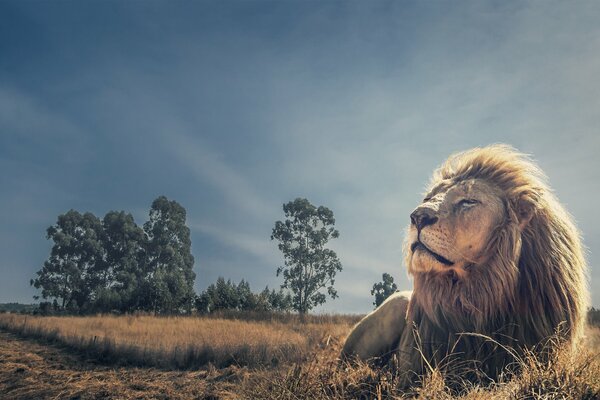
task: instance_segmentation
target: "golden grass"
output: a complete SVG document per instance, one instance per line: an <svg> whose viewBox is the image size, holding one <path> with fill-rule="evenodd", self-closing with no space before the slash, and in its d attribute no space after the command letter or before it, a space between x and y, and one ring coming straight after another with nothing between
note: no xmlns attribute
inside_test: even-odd
<svg viewBox="0 0 600 400"><path fill-rule="evenodd" d="M438 370L419 378L410 390L399 390L394 371L372 368L365 364L356 366L340 365L337 358L345 336L356 318L342 317L312 317L303 322L293 317L275 317L262 322L255 316L242 321L221 318L126 316L70 317L40 317L0 314L0 327L23 336L35 336L64 344L84 352L87 359L102 359L108 362L127 365L118 368L85 365L74 359L66 363L52 345L47 348L54 354L47 360L38 357L25 363L30 354L0 356L6 361L14 357L13 365L5 365L5 377L0 376L0 388L4 378L7 398L55 397L63 391L71 395L85 394L85 398L145 398L161 397L160 393L168 393L168 398L301 399L401 399L407 398L453 400L572 399L589 400L600 399L600 328L589 328L586 342L576 354L564 349L557 350L548 361L543 361L530 354L521 357L519 373L506 376L499 382L486 386L477 386L443 374ZM193 371L162 371L150 368L137 368L132 365L146 365L185 369L203 368ZM63 368L42 366L42 362L67 366L63 373ZM64 388L56 388L56 381L68 380ZM32 377L28 384L15 373ZM40 347L39 342L30 342L31 348Z"/></svg>
<svg viewBox="0 0 600 400"><path fill-rule="evenodd" d="M457 399L472 400L506 400L523 399L540 400L561 399L600 400L600 328L589 328L587 343L576 354L569 349L559 349L546 361L541 360L533 354L527 354L519 361L520 365L519 372L505 377L499 382L484 386L478 386L453 376L446 376L438 369L416 380L415 386L407 390L399 389L397 378L391 370L383 369L374 369L365 364L357 365L340 365L336 357L339 351L340 343L322 352L309 363L299 364L291 368L274 372L268 378L250 376L242 387L242 398L263 399L402 399L407 398L453 400Z"/></svg>
<svg viewBox="0 0 600 400"><path fill-rule="evenodd" d="M304 361L316 344L327 335L340 335L349 329L352 321L337 323L315 321L306 323L270 321L266 322L197 317L112 316L108 315L88 317L62 316L58 317L43 317L9 314L0 314L0 327L27 337L36 337L59 342L76 349L88 352L101 359L109 361L170 368L196 368L210 363L220 368L230 365L273 366L283 363Z"/></svg>

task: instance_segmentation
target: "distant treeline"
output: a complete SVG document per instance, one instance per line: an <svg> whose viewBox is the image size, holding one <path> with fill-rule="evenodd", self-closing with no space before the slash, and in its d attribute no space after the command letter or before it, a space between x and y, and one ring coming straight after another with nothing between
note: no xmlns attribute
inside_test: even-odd
<svg viewBox="0 0 600 400"><path fill-rule="evenodd" d="M52 299L52 301L42 301L37 309L19 308L16 304L6 307L5 311L16 312L34 312L44 314L71 314L147 312L173 314L197 312L203 314L226 311L288 312L292 310L292 297L288 292L265 289L259 293L253 293L248 282L243 280L237 285L221 277L197 296L193 288L195 275L192 270L194 259L191 253L190 231L186 225L186 211L182 206L161 196L152 203L148 221L141 227L135 224L132 215L124 212L111 211L101 220L91 213L82 214L72 209L59 217L56 224L48 228L47 237L55 242L49 257L31 284L41 290L42 299Z"/></svg>
<svg viewBox="0 0 600 400"><path fill-rule="evenodd" d="M39 304L31 304L9 303L0 303L0 312L21 313L25 313L29 314L34 312L39 309Z"/></svg>
<svg viewBox="0 0 600 400"><path fill-rule="evenodd" d="M256 293L252 291L248 282L243 279L238 285L220 276L214 284L210 284L207 288L194 298L194 302L191 311L200 314L239 315L235 312L251 312L259 314L266 313L287 313L292 311L292 298L290 294L282 290L277 291L266 287L263 291ZM39 305L27 305L15 303L9 303L5 305L0 304L0 312L6 312L49 315L58 314L73 314L69 310L48 302L42 302ZM145 310L121 310L114 308L96 312L103 313L111 313L115 314L141 311Z"/></svg>
<svg viewBox="0 0 600 400"><path fill-rule="evenodd" d="M149 220L141 227L135 223L132 215L121 211L109 211L102 220L88 212L83 214L73 210L58 216L57 223L47 229L47 238L54 242L50 255L35 278L31 280L31 285L41 290L42 302L36 308L20 308L16 304L6 307L3 311L16 312L34 312L44 314L72 314L149 312L165 314L197 313L206 314L221 311L287 312L292 310L292 297L288 292L265 289L259 293L253 293L248 282L243 280L237 285L221 277L197 296L193 288L195 277L193 270L194 258L191 253L190 231L186 224L186 210L178 203L162 196L153 201L149 214Z"/></svg>
<svg viewBox="0 0 600 400"><path fill-rule="evenodd" d="M123 211L109 211L102 220L89 212L83 213L73 210L59 216L56 223L47 229L47 238L54 242L50 255L30 284L41 290L42 302L39 307L42 312L89 313L145 311L159 313L179 313L192 311L196 297L193 288L195 276L193 270L194 258L191 253L190 231L186 224L186 210L178 203L161 196L152 202L148 221L141 227L135 223L132 215Z"/></svg>
<svg viewBox="0 0 600 400"><path fill-rule="evenodd" d="M219 277L214 285L212 284L196 298L195 306L199 313L204 314L221 311L252 311L263 312L267 311L282 312L288 312L292 310L292 298L290 294L280 290L279 291L271 290L267 287L260 293L252 293L249 283L243 280L237 285L229 280Z"/></svg>
<svg viewBox="0 0 600 400"><path fill-rule="evenodd" d="M49 256L30 284L41 291L39 312L69 314L148 312L162 314L212 313L216 311L296 312L304 314L314 307L324 303L327 297L336 298L338 294L333 286L335 274L343 269L335 251L324 247L328 240L339 237L332 211L323 206L315 207L307 199L298 198L283 205L286 221L276 221L270 240L277 240L284 257L284 265L277 268L277 274L284 278L279 291L266 289L259 293L253 293L245 279L237 285L221 277L198 296L194 290L194 258L191 253L190 229L186 226L186 209L176 202L161 195L152 202L148 220L141 227L136 224L132 215L123 211L110 211L101 219L89 212L81 213L73 209L58 216L56 223L47 229L47 239L54 242Z"/></svg>
<svg viewBox="0 0 600 400"><path fill-rule="evenodd" d="M192 270L194 261L191 251L190 231L186 224L186 210L179 204L162 196L153 201L149 214L149 219L141 228L135 223L132 215L124 212L109 211L102 220L91 213L83 213L73 210L58 216L57 223L47 229L47 238L54 242L50 255L35 278L31 280L31 285L41 290L41 299L48 300L40 303L38 312L45 314L65 313L70 314L150 312L168 314L189 313L195 311L204 314L220 311L267 311L286 312L292 309L292 297L288 292L271 290L267 286L261 293L253 293L247 281L243 280L237 285L222 277L197 296L193 288L195 274ZM8 307L6 311L28 311L14 307Z"/></svg>

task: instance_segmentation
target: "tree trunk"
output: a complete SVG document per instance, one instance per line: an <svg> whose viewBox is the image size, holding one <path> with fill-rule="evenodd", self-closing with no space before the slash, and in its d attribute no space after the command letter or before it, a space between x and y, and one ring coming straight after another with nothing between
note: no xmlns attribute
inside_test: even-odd
<svg viewBox="0 0 600 400"><path fill-rule="evenodd" d="M302 310L299 310L299 315L300 321L301 323L305 323L306 319L306 311L304 309L300 309Z"/></svg>

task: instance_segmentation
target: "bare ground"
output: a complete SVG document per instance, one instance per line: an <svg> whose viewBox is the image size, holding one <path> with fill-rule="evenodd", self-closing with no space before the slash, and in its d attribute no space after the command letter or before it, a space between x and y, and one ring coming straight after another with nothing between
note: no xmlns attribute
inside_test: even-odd
<svg viewBox="0 0 600 400"><path fill-rule="evenodd" d="M0 399L169 399L210 399L235 398L233 391L239 381L247 372L243 369L232 367L218 370L211 368L198 371L167 371L151 368L117 367L104 365L74 353L59 345L43 343L35 340L22 338L10 333L0 332Z"/></svg>

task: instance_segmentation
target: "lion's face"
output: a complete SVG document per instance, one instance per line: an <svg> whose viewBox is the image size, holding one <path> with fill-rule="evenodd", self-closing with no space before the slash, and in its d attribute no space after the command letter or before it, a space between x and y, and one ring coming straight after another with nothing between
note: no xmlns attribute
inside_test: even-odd
<svg viewBox="0 0 600 400"><path fill-rule="evenodd" d="M472 266L483 264L492 252L489 246L493 231L501 227L506 217L506 210L499 190L479 178L456 182L442 181L436 184L427 194L421 205L417 207L411 215L411 222L408 234L407 264L409 272L413 275L423 273L430 274L446 274L453 279L468 279L469 271Z"/></svg>

